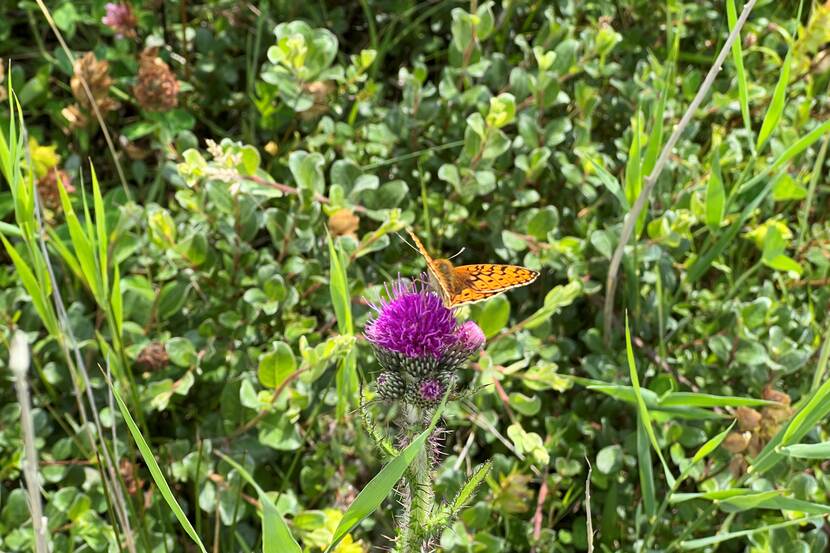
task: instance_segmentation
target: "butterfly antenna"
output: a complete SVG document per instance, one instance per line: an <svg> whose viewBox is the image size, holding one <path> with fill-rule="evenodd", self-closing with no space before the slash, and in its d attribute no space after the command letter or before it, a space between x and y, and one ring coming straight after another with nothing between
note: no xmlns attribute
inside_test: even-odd
<svg viewBox="0 0 830 553"><path fill-rule="evenodd" d="M415 252L420 254L419 250L398 232L395 233L401 241L411 248Z"/></svg>
<svg viewBox="0 0 830 553"><path fill-rule="evenodd" d="M450 260L451 260L460 255L464 252L466 248L464 247L462 247L457 253L448 258Z"/></svg>

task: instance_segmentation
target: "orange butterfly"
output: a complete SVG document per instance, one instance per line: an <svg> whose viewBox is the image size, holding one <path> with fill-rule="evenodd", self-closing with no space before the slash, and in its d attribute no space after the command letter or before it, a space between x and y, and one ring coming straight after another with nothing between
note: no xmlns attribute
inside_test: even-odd
<svg viewBox="0 0 830 553"><path fill-rule="evenodd" d="M415 243L421 255L425 258L432 285L442 296L445 306L449 308L460 305L482 301L513 288L528 285L538 278L539 272L521 266L500 264L475 264L455 267L449 259L433 259L413 231L407 228L408 233Z"/></svg>

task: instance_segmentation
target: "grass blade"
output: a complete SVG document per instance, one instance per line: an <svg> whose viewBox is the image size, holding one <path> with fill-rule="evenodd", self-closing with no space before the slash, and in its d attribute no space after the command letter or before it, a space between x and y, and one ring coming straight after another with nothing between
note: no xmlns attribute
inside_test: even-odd
<svg viewBox="0 0 830 553"><path fill-rule="evenodd" d="M646 404L641 390L636 366L633 353L628 317L626 313L626 353L630 376L634 393L636 397L639 415L647 435L652 446L660 459L666 479L670 487L674 485L675 480L671 473L663 455L660 449L654 432L652 420Z"/></svg>
<svg viewBox="0 0 830 553"><path fill-rule="evenodd" d="M705 253L698 258L689 269L686 275L686 280L687 284L692 284L704 275L714 261L734 239L738 234L746 221L771 191L776 179L770 179L767 184L744 209L739 216L728 229L727 231L722 234L716 244Z"/></svg>
<svg viewBox="0 0 830 553"><path fill-rule="evenodd" d="M686 392L673 392L660 399L659 406L684 406L707 407L733 407L746 406L751 407L756 406L775 405L776 402L768 400L735 396L722 396L704 393Z"/></svg>
<svg viewBox="0 0 830 553"><path fill-rule="evenodd" d="M789 50L782 66L780 75L774 91L773 96L764 118L756 143L756 149L759 153L778 125L785 106L786 90L789 80L792 55L792 49Z"/></svg>
<svg viewBox="0 0 830 553"><path fill-rule="evenodd" d="M779 451L785 455L792 457L810 459L830 459L830 441L812 444L796 444L779 448Z"/></svg>
<svg viewBox="0 0 830 553"><path fill-rule="evenodd" d="M799 243L803 244L805 239L811 211L818 183L824 173L822 169L826 158L830 137L827 137L823 142L815 161L813 167L806 199L799 218Z"/></svg>
<svg viewBox="0 0 830 553"><path fill-rule="evenodd" d="M111 382L108 382L110 388L118 405L119 409L156 485L164 499L184 530L197 546L202 553L208 553L198 535L175 498L150 448L118 392Z"/></svg>
<svg viewBox="0 0 830 553"><path fill-rule="evenodd" d="M718 448L727 436L734 426L735 422L733 422L727 429L710 439L700 447L693 457L690 467L700 461Z"/></svg>
<svg viewBox="0 0 830 553"><path fill-rule="evenodd" d="M96 237L100 275L102 286L102 298L108 295L109 282L108 269L108 240L106 224L106 215L100 188L94 166L90 163L91 174L93 193L93 201L95 216L95 225Z"/></svg>
<svg viewBox="0 0 830 553"><path fill-rule="evenodd" d="M353 321L351 307L351 299L346 271L342 253L339 248L336 248L330 234L327 238L330 258L330 294L337 320L340 334L350 336L354 334ZM336 377L337 397L337 405L336 412L338 419L342 419L357 396L358 384L356 369L356 351L350 351L339 363Z"/></svg>
<svg viewBox="0 0 830 553"><path fill-rule="evenodd" d="M751 118L750 114L748 96L748 88L744 66L741 40L735 40L732 45L732 56L736 71L739 99L741 112L745 127L750 136L752 132ZM727 0L726 4L728 24L730 32L734 29L737 18L737 14L734 0Z"/></svg>
<svg viewBox="0 0 830 553"><path fill-rule="evenodd" d="M682 549L697 549L717 544L737 538L749 536L758 532L778 529L799 524L804 524L809 523L820 524L822 518L810 517L805 517L797 519L774 524L769 524L750 529L724 533L708 537L692 540L684 541L679 544Z"/></svg>
<svg viewBox="0 0 830 553"><path fill-rule="evenodd" d="M706 212L706 223L712 232L718 231L723 220L725 209L725 193L722 176L720 162L719 145L713 146L713 154L711 170L706 192L705 208Z"/></svg>
<svg viewBox="0 0 830 553"><path fill-rule="evenodd" d="M631 206L642 192L643 184L643 179L641 153L642 113L638 110L633 120L632 127L632 141L629 149L627 162L625 170L625 193L627 201ZM648 203L646 202L637 220L634 236L637 237L641 234L645 224L645 218L647 214Z"/></svg>
<svg viewBox="0 0 830 553"><path fill-rule="evenodd" d="M638 470L645 513L650 520L656 515L657 511L656 489L654 479L651 451L647 434L642 420L638 418L637 427L637 448Z"/></svg>
<svg viewBox="0 0 830 553"><path fill-rule="evenodd" d="M253 478L240 464L221 452L216 452L222 459L236 469L240 476L256 490L263 509L263 538L263 553L301 553L302 549L292 535L290 530L277 509L275 504Z"/></svg>

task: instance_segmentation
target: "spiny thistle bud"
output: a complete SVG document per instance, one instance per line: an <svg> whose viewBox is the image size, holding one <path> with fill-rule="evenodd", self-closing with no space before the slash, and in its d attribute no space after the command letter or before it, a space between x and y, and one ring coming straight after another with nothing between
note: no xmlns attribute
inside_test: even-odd
<svg viewBox="0 0 830 553"><path fill-rule="evenodd" d="M141 55L139 61L139 69L136 83L133 90L137 101L143 109L153 112L164 112L176 107L178 103L179 84L174 74L169 67L161 58L157 57L157 48L148 48Z"/></svg>
<svg viewBox="0 0 830 553"><path fill-rule="evenodd" d="M137 19L130 5L118 3L108 3L105 5L106 15L101 19L102 23L114 31L117 38L134 38L136 35Z"/></svg>
<svg viewBox="0 0 830 553"><path fill-rule="evenodd" d="M406 385L405 381L401 375L390 371L384 371L379 374L376 379L377 393L382 399L391 400L396 400L404 397L406 390Z"/></svg>
<svg viewBox="0 0 830 553"><path fill-rule="evenodd" d="M440 378L428 377L417 382L411 389L407 390L406 398L408 402L422 408L432 407L438 404L442 399L447 388L445 383Z"/></svg>

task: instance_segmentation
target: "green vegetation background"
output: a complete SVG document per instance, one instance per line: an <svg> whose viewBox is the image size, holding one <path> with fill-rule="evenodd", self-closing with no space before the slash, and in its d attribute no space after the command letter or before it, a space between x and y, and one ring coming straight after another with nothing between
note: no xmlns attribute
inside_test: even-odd
<svg viewBox="0 0 830 553"><path fill-rule="evenodd" d="M101 481L114 466L138 552L197 550L156 486L106 383L109 374L196 535L209 551L250 551L262 549L260 510L270 497L305 551L324 551L344 511L383 464L360 423L359 393L369 395L377 365L360 333L385 282L423 271L423 261L394 235L408 224L437 256L464 249L457 262L510 262L542 271L533 285L461 311L484 328L489 345L468 371L480 389L472 400L447 408L445 458L434 474L438 492L450 499L476 464L493 458L493 470L457 522L435 541L439 551L669 551L682 550L817 552L827 550L828 462L830 247L826 153L830 128L830 3L758 1L710 92L673 151L638 222L618 275L612 319L604 316L609 265L624 222L671 131L699 89L743 3L669 0L475 2L391 0L348 2L134 2L134 20L105 25L105 2L21 2L7 4L0 22L3 88L12 83L25 123L4 106L0 226L6 245L0 254L0 551L31 551L33 538L22 476L20 410L6 361L13 330L25 330L33 353L29 375L44 505L54 551L119 551L126 532ZM384 507L362 523L334 550L352 553L391 547L396 501L392 493ZM373 414L390 426L396 414L374 403ZM625 312L630 320L632 357L626 358Z"/></svg>

